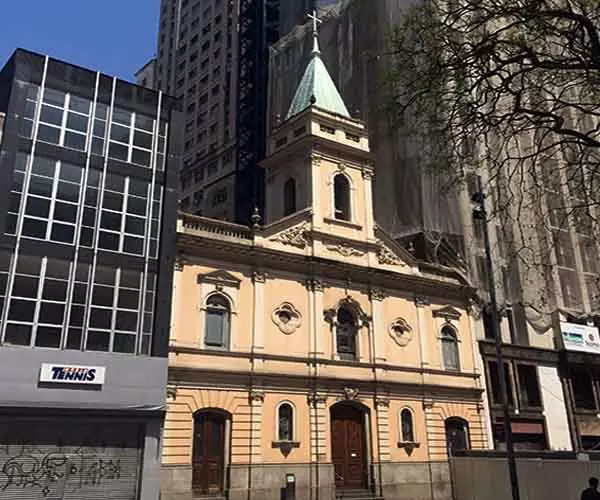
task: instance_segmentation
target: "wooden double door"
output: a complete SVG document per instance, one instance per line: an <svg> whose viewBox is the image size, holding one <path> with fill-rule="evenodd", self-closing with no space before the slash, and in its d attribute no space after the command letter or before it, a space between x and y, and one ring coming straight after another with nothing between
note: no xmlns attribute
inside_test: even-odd
<svg viewBox="0 0 600 500"><path fill-rule="evenodd" d="M365 413L360 409L351 405L339 404L331 409L332 460L335 472L335 483L337 488L367 488L367 449L365 435Z"/></svg>
<svg viewBox="0 0 600 500"><path fill-rule="evenodd" d="M203 412L195 416L194 423L194 439L192 467L193 471L192 484L194 491L201 494L217 494L223 492L225 472L225 440L226 416L217 412Z"/></svg>

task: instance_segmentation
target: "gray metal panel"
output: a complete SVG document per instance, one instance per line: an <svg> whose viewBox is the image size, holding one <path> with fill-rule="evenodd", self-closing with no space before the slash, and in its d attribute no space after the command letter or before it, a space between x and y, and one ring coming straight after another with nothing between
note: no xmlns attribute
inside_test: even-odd
<svg viewBox="0 0 600 500"><path fill-rule="evenodd" d="M98 421L63 419L41 419L35 420L3 417L0 421L0 500L136 500L139 496L139 479L141 468L141 444L143 426L137 423L112 423L108 421Z"/></svg>
<svg viewBox="0 0 600 500"><path fill-rule="evenodd" d="M28 349L17 347L0 347L0 406L23 407L78 408L113 410L146 411L151 412L164 411L165 405L167 374L167 358L120 355L105 353L40 349ZM79 387L51 386L43 386L38 383L41 363L88 366L106 366L106 380L104 385L94 390Z"/></svg>

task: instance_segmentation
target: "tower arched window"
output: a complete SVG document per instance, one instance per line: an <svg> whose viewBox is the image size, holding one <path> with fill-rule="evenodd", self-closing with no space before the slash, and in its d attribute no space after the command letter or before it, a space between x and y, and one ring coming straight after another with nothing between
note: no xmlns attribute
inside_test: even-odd
<svg viewBox="0 0 600 500"><path fill-rule="evenodd" d="M285 182L283 189L284 203L284 216L289 215L297 211L296 198L296 184L295 179L291 178Z"/></svg>
<svg viewBox="0 0 600 500"><path fill-rule="evenodd" d="M448 370L459 371L460 367L459 357L458 340L456 332L451 326L447 325L442 328L441 333L442 352L444 368Z"/></svg>
<svg viewBox="0 0 600 500"><path fill-rule="evenodd" d="M351 310L346 307L341 307L337 312L336 336L337 352L341 359L355 359L357 354L356 349L358 328L355 314Z"/></svg>
<svg viewBox="0 0 600 500"><path fill-rule="evenodd" d="M407 408L403 408L400 413L400 419L401 441L405 443L411 443L415 442L413 415L411 410Z"/></svg>
<svg viewBox="0 0 600 500"><path fill-rule="evenodd" d="M351 217L350 196L350 183L346 176L342 174L337 174L334 178L334 214L336 219L347 221L350 221Z"/></svg>
<svg viewBox="0 0 600 500"><path fill-rule="evenodd" d="M206 314L204 342L206 347L226 348L229 342L230 328L230 320L231 312L229 302L226 297L220 294L210 295L206 303Z"/></svg>
<svg viewBox="0 0 600 500"><path fill-rule="evenodd" d="M278 441L294 441L294 413L292 405L290 403L284 402L279 405L277 413L278 423L277 437Z"/></svg>

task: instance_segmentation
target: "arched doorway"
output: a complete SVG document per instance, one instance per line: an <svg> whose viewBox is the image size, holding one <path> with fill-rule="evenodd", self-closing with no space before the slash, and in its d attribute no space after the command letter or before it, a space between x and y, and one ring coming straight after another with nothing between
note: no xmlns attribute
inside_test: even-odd
<svg viewBox="0 0 600 500"><path fill-rule="evenodd" d="M462 418L452 417L445 420L445 425L447 444L448 456L453 456L458 451L468 450L470 447L468 426L468 422Z"/></svg>
<svg viewBox="0 0 600 500"><path fill-rule="evenodd" d="M223 493L225 480L226 451L228 422L230 415L223 410L201 410L194 415L194 435L192 465L192 490L202 495Z"/></svg>
<svg viewBox="0 0 600 500"><path fill-rule="evenodd" d="M356 404L343 402L335 405L331 408L331 435L332 457L335 474L335 483L337 488L351 488L366 489L368 484L368 455L367 436L365 424L366 409Z"/></svg>

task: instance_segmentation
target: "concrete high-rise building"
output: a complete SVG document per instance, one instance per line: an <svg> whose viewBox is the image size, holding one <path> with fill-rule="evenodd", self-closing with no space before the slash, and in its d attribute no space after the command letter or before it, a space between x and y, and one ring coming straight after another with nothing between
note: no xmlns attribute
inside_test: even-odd
<svg viewBox="0 0 600 500"><path fill-rule="evenodd" d="M5 114L0 151L0 366L0 468L3 472L0 498L38 500L45 498L110 498L114 500L158 500L159 491L159 456L167 378L167 355L170 318L170 293L158 295L172 286L179 139L177 135L179 112L176 99L103 74L19 49L0 72L0 114Z"/></svg>
<svg viewBox="0 0 600 500"><path fill-rule="evenodd" d="M184 116L183 129L183 165L181 173L181 205L188 211L213 217L227 219L234 219L234 204L236 161L237 80L238 64L238 0L161 0L161 6L156 65L156 88L182 99Z"/></svg>
<svg viewBox="0 0 600 500"><path fill-rule="evenodd" d="M340 0L289 0L281 2L280 8L280 33L283 36L292 31L295 26L304 23L308 14L315 10L319 10L337 3Z"/></svg>
<svg viewBox="0 0 600 500"><path fill-rule="evenodd" d="M154 89L156 85L156 59L157 58L153 57L142 67L135 73L136 84L147 88Z"/></svg>

